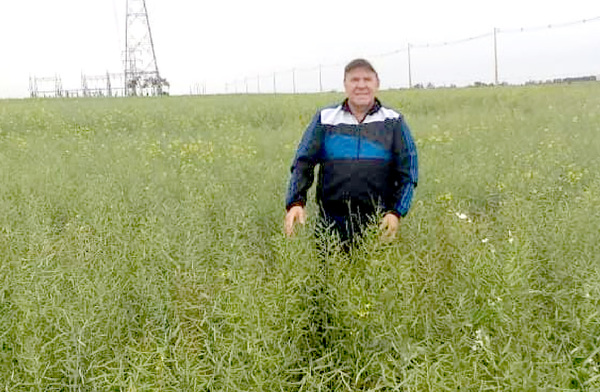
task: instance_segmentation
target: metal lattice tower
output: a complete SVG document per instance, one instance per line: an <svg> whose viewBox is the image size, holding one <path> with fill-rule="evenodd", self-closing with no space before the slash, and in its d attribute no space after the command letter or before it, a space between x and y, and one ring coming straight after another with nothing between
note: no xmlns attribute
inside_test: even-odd
<svg viewBox="0 0 600 392"><path fill-rule="evenodd" d="M60 76L56 75L52 77L41 77L29 76L29 85L30 97L34 98L41 97L56 97L54 98L62 97L64 94L62 83Z"/></svg>
<svg viewBox="0 0 600 392"><path fill-rule="evenodd" d="M145 0L127 0L127 12L125 26L126 35L125 60L125 83L126 95L132 96L153 95L161 95L166 93L169 85L166 79L161 77L158 68Z"/></svg>

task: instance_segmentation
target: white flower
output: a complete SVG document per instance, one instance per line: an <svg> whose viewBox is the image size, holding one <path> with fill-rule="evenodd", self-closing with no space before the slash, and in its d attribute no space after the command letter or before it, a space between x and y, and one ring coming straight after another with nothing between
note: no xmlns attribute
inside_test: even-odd
<svg viewBox="0 0 600 392"><path fill-rule="evenodd" d="M489 239L487 238L485 238L480 241L483 243L488 243L489 241Z"/></svg>
<svg viewBox="0 0 600 392"><path fill-rule="evenodd" d="M468 219L468 216L466 214L457 212L456 211L456 215L459 219L464 220Z"/></svg>
<svg viewBox="0 0 600 392"><path fill-rule="evenodd" d="M470 349L475 350L479 347L484 348L490 344L490 339L488 335L483 331L479 328L476 332L476 337L475 335L474 343Z"/></svg>

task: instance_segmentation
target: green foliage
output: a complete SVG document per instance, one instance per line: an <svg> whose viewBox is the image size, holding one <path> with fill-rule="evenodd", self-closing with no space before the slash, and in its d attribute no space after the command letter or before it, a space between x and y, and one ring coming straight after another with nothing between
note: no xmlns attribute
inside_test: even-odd
<svg viewBox="0 0 600 392"><path fill-rule="evenodd" d="M390 244L380 243L375 227L349 255L337 251L335 239L314 240L316 207L309 205L310 222L293 240L282 235L283 201L292 157L303 131L318 107L340 99L340 95L181 97L146 99L87 99L0 101L0 387L6 390L190 391L315 391L598 390L600 386L600 234L600 137L600 86L594 83L551 86L381 92L382 100L404 112L419 148L421 176L412 212L402 223L398 240Z"/></svg>

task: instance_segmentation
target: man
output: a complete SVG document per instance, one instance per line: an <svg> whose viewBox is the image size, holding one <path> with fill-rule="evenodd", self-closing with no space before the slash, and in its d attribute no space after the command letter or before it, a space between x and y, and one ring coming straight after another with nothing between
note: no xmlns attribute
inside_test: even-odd
<svg viewBox="0 0 600 392"><path fill-rule="evenodd" d="M384 239L390 240L396 235L399 225L399 219L407 214L411 204L414 189L417 185L418 170L416 149L409 129L401 114L383 106L376 96L379 86L379 78L373 66L363 58L351 61L345 68L344 75L345 100L341 104L321 110L317 113L303 135L291 168L291 177L286 199L285 233L289 236L293 235L295 223L305 224L306 218L305 208L307 193L313 182L315 165L320 165L316 197L322 219L326 225L338 232L343 242L350 242L380 213L384 214L380 225Z"/></svg>

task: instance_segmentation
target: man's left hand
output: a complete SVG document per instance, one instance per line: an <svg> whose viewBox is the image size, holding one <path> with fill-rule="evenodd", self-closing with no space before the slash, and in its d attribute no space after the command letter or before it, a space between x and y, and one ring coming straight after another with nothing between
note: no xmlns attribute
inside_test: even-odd
<svg viewBox="0 0 600 392"><path fill-rule="evenodd" d="M399 218L394 214L388 212L383 218L379 228L382 232L382 239L385 241L389 241L393 240L397 233L399 225Z"/></svg>

